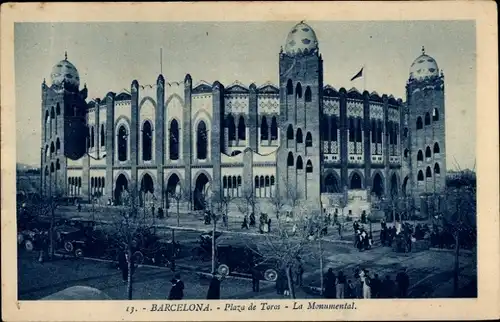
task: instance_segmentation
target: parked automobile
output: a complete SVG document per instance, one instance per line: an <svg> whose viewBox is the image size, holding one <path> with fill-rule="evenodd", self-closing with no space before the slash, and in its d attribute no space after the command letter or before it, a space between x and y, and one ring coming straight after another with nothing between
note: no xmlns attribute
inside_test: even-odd
<svg viewBox="0 0 500 322"><path fill-rule="evenodd" d="M217 272L222 275L227 275L235 273L251 274L252 269L256 269L261 272L261 276L268 281L276 281L278 277L278 263L276 260L265 258L261 253L257 244L256 244L250 239L239 235L238 238L231 237L227 238L219 238L217 241L216 251L217 257Z"/></svg>
<svg viewBox="0 0 500 322"><path fill-rule="evenodd" d="M191 253L192 259L196 258L205 261L210 260L212 255L212 239L213 231L206 231L200 235L198 245L193 248L190 253ZM222 234L222 232L215 231L215 237L216 241Z"/></svg>
<svg viewBox="0 0 500 322"><path fill-rule="evenodd" d="M42 239L46 235L50 229L50 222L36 219L27 222L23 222L22 225L18 225L18 231L17 238L18 246L23 248L27 251L32 251L40 249L41 244L40 243Z"/></svg>
<svg viewBox="0 0 500 322"><path fill-rule="evenodd" d="M57 245L57 248L65 253L73 255L77 257L82 257L86 255L95 256L99 257L104 254L109 244L109 237L105 232L96 228L94 222L88 221L70 221L58 226L55 229Z"/></svg>

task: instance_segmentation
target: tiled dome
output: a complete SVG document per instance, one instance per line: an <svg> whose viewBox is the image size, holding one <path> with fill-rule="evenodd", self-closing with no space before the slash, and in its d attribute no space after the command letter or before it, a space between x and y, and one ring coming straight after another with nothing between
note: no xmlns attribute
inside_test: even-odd
<svg viewBox="0 0 500 322"><path fill-rule="evenodd" d="M63 81L79 89L80 80L78 71L72 63L67 60L67 56L65 54L65 59L59 62L53 67L51 75L51 80L53 85L60 86Z"/></svg>
<svg viewBox="0 0 500 322"><path fill-rule="evenodd" d="M313 53L318 50L318 43L316 35L314 31L310 26L303 22L300 22L292 28L287 37L285 47L285 53L290 56L297 55L305 55Z"/></svg>
<svg viewBox="0 0 500 322"><path fill-rule="evenodd" d="M425 50L422 46L422 53L412 64L410 70L410 79L422 80L428 77L434 77L439 75L439 71L437 63L434 58L430 57L429 55L425 54Z"/></svg>

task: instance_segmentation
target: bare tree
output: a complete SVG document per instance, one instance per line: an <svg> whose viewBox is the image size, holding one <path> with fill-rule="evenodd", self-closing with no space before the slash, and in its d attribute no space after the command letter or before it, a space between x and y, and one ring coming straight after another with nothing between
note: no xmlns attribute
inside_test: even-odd
<svg viewBox="0 0 500 322"><path fill-rule="evenodd" d="M221 206L223 207L223 216L225 216L225 219L223 220L223 224L224 224L226 229L228 229L228 220L229 216L228 211L229 205L236 199L232 196L228 195L226 196L221 196L220 199Z"/></svg>
<svg viewBox="0 0 500 322"><path fill-rule="evenodd" d="M175 189L176 190L168 192L168 197L176 201L176 206L177 222L177 226L180 226L180 202L184 200L187 200L188 197L183 189L180 184L178 184Z"/></svg>
<svg viewBox="0 0 500 322"><path fill-rule="evenodd" d="M475 175L465 172L449 180L448 179L445 195L446 208L442 217L445 225L450 229L454 239L455 247L454 279L453 277L454 294L458 295L459 270L459 263L460 245L463 243L461 239L467 236L471 239L475 239L477 235L476 232L476 219L477 211L476 194L477 192Z"/></svg>
<svg viewBox="0 0 500 322"><path fill-rule="evenodd" d="M225 209L225 205L224 196L219 192L214 192L209 198L205 199L206 203L206 208L209 209L209 214L212 226L212 252L211 273L215 275L216 267L216 240L217 224L221 217Z"/></svg>
<svg viewBox="0 0 500 322"><path fill-rule="evenodd" d="M113 234L110 238L118 249L117 249L119 257L123 252L125 255L128 274L127 279L127 298L132 301L133 287L133 274L137 267L143 260L143 255L140 251L136 249L141 241L139 237L143 232L149 228L146 222L146 218L139 215L139 199L134 192L129 193L125 189L122 193L121 197L124 207L120 208L119 213L115 215L112 222L114 226Z"/></svg>

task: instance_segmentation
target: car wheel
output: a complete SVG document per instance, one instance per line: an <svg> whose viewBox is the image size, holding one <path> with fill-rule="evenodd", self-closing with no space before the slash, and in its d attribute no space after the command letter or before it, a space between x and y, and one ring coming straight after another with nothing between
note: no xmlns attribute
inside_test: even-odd
<svg viewBox="0 0 500 322"><path fill-rule="evenodd" d="M225 264L220 264L218 267L217 272L221 275L225 276L229 275L230 271L229 267Z"/></svg>
<svg viewBox="0 0 500 322"><path fill-rule="evenodd" d="M34 247L34 245L32 241L31 240L27 240L24 242L24 246L25 250L29 251L33 251Z"/></svg>
<svg viewBox="0 0 500 322"><path fill-rule="evenodd" d="M80 258L84 256L84 253L82 249L81 248L77 248L75 251L75 256L78 258Z"/></svg>
<svg viewBox="0 0 500 322"><path fill-rule="evenodd" d="M133 253L132 258L133 256L133 261L135 265L139 265L143 263L144 259L144 255L139 251L137 251Z"/></svg>
<svg viewBox="0 0 500 322"><path fill-rule="evenodd" d="M264 278L266 281L270 281L273 282L277 280L278 276L278 274L276 270L274 269L267 269L264 273Z"/></svg>
<svg viewBox="0 0 500 322"><path fill-rule="evenodd" d="M74 249L74 247L72 243L68 241L64 243L64 247L65 251L69 252L67 253L72 253Z"/></svg>

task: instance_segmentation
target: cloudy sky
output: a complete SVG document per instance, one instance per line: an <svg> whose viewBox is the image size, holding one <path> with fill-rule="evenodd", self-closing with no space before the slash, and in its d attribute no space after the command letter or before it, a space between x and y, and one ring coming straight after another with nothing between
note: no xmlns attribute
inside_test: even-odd
<svg viewBox="0 0 500 322"><path fill-rule="evenodd" d="M246 84L278 81L278 53L294 23L289 22L179 23L16 23L15 29L16 132L17 162L38 165L41 128L41 83L45 77L49 83L52 66L65 57L63 52L68 51L68 58L79 70L81 82L87 84L90 98L102 97L109 91L117 92L124 88L130 89L131 80L136 79L142 84L154 84L160 71L160 48L163 48L163 73L168 81L181 81L187 72L192 75L194 84L201 80L211 82L218 80L227 85L236 80ZM476 134L476 53L474 21L361 22L341 22L307 21L316 32L324 62L324 82L336 88L342 87L363 89L363 78L350 83L350 79L364 64L366 68L366 89L405 99L405 85L411 64L424 45L428 54L435 58L445 73L447 169L455 169L455 159L461 168L471 168L475 165Z"/></svg>

